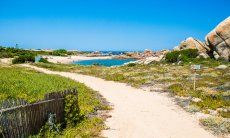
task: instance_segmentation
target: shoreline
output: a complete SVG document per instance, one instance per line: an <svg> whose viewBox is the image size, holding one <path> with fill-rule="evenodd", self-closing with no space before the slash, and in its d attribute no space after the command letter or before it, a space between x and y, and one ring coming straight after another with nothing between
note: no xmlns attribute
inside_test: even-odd
<svg viewBox="0 0 230 138"><path fill-rule="evenodd" d="M58 56L49 56L43 55L42 57L47 59L49 62L56 63L69 64L76 61L90 60L103 59L111 59L115 57L113 56L101 56L95 57L79 56L68 56L64 57Z"/></svg>

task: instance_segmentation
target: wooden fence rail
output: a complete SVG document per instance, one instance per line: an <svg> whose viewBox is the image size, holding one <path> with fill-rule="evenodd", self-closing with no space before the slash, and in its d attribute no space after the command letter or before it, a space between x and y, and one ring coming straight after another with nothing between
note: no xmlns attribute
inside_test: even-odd
<svg viewBox="0 0 230 138"><path fill-rule="evenodd" d="M34 134L38 133L42 126L44 126L48 119L50 113L51 114L55 114L55 119L56 123L60 123L64 121L64 103L65 105L64 99L66 95L73 94L77 96L77 92L76 89L72 89L74 90L67 90L63 92L58 92L50 93L45 95L45 99L32 104L27 104L23 103L20 105L15 106L8 108L4 108L0 110L0 137L7 138L24 138Z"/></svg>

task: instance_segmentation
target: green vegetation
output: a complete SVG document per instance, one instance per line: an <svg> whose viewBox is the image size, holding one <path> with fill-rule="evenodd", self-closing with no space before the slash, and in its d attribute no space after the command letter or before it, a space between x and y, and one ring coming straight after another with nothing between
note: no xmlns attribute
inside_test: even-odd
<svg viewBox="0 0 230 138"><path fill-rule="evenodd" d="M68 54L67 50L63 49L57 49L59 50L54 50L52 53L52 55L59 56L67 56L67 52Z"/></svg>
<svg viewBox="0 0 230 138"><path fill-rule="evenodd" d="M68 51L64 49L56 49L58 50L54 50L51 54L51 55L58 56L64 56L71 55L84 54L85 52L72 51Z"/></svg>
<svg viewBox="0 0 230 138"><path fill-rule="evenodd" d="M0 91L1 95L0 96L0 100L3 100L9 98L17 98L24 99L30 102L34 102L38 100L43 99L45 94L48 92L58 91L77 87L76 83L75 82L68 79L66 79L53 75L48 75L36 72L32 70L14 66L10 67L6 67L0 66Z"/></svg>
<svg viewBox="0 0 230 138"><path fill-rule="evenodd" d="M51 52L42 51L38 51L26 50L17 48L9 47L4 47L0 46L0 58L14 58L15 56L26 55L36 55L40 54L45 55L49 55L50 53Z"/></svg>
<svg viewBox="0 0 230 138"><path fill-rule="evenodd" d="M223 134L227 133L226 134L230 133L230 120L221 118L222 117L208 117L210 118L201 119L200 121L202 124L203 125L208 129L212 130L214 133L219 134Z"/></svg>
<svg viewBox="0 0 230 138"><path fill-rule="evenodd" d="M86 119L80 122L77 127L68 129L65 130L61 137L66 138L72 138L74 137L79 138L77 137L86 138L95 137L99 137L100 133L101 130L105 129L105 125L104 124L103 119L102 119L98 117L96 117L92 118Z"/></svg>
<svg viewBox="0 0 230 138"><path fill-rule="evenodd" d="M26 54L24 55L20 55L12 60L13 65L14 64L18 64L28 62L35 62L35 55L31 54Z"/></svg>
<svg viewBox="0 0 230 138"><path fill-rule="evenodd" d="M65 119L67 127L72 127L76 126L77 123L81 120L81 116L79 115L80 111L78 104L78 100L76 96L74 95L67 95L65 98Z"/></svg>
<svg viewBox="0 0 230 138"><path fill-rule="evenodd" d="M66 98L67 105L65 109L67 115L66 117L67 125L68 127L64 129L61 133L58 133L47 130L47 126L44 126L39 135L34 137L62 137L72 135L70 136L85 137L83 136L92 137L98 135L104 127L103 119L98 117L97 115L92 116L91 114L95 114L96 110L105 110L109 109L107 105L98 97L100 97L96 92L89 88L84 85L84 84L76 82L70 79L54 75L49 75L37 72L33 70L16 66L16 65L11 66L5 65L0 65L0 99L1 101L10 98L18 98L27 100L29 102L34 102L38 100L43 99L46 93L51 92L59 91L73 88L77 88L78 92L78 105L74 106L74 101L76 101L76 97L70 96Z"/></svg>
<svg viewBox="0 0 230 138"><path fill-rule="evenodd" d="M42 58L38 61L44 63L48 63L50 62L46 59L44 58Z"/></svg>
<svg viewBox="0 0 230 138"><path fill-rule="evenodd" d="M172 51L168 53L167 53L165 58L166 62L174 63L180 61L186 62L190 62L192 58L193 59L196 58L198 55L198 50L196 49L184 49L186 50L176 51Z"/></svg>
<svg viewBox="0 0 230 138"><path fill-rule="evenodd" d="M71 52L64 49L60 49L52 51L46 51L36 50L38 51L30 50L26 50L17 48L9 47L4 47L0 46L0 58L14 58L12 62L13 62L13 64L23 63L28 62L34 62L35 59L34 59L36 55L52 55L59 56L76 55L80 53L76 51L73 51ZM40 63L41 62L47 63L49 62L45 59L41 59Z"/></svg>

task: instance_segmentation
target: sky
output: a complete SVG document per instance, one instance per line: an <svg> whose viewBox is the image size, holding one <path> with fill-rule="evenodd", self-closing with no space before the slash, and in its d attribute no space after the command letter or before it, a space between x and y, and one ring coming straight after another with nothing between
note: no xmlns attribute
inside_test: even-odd
<svg viewBox="0 0 230 138"><path fill-rule="evenodd" d="M56 49L63 48L71 50L75 49L78 50L126 50L131 51L149 49L156 50L167 49L171 49L179 44L183 40L191 36L199 39L203 41L206 34L212 30L215 26L230 15L230 0L146 0L0 0L0 45L9 46L15 46L17 43L20 48L43 49Z"/></svg>

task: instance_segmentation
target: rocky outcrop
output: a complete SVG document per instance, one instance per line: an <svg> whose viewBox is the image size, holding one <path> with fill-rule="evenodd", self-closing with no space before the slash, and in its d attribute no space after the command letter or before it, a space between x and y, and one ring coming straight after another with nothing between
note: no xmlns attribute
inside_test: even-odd
<svg viewBox="0 0 230 138"><path fill-rule="evenodd" d="M221 57L225 59L226 61L230 61L230 17L229 17L223 21L218 25L209 33L208 34L205 39L205 43L213 52L216 51L216 53L219 55L215 57Z"/></svg>
<svg viewBox="0 0 230 138"><path fill-rule="evenodd" d="M141 58L145 58L150 57L154 55L154 52L151 50L147 49L146 48L142 54L141 53Z"/></svg>
<svg viewBox="0 0 230 138"><path fill-rule="evenodd" d="M199 53L199 57L200 56L204 58L208 58L209 56L208 54L210 50L210 48L208 47L202 42L201 41L191 37L188 38L180 43L180 45L174 48L174 50L178 50L191 49L197 49Z"/></svg>

